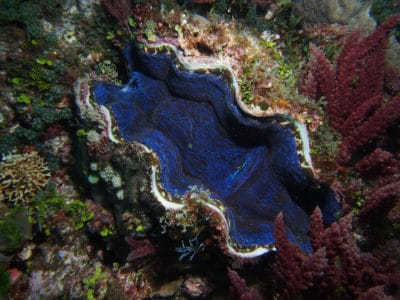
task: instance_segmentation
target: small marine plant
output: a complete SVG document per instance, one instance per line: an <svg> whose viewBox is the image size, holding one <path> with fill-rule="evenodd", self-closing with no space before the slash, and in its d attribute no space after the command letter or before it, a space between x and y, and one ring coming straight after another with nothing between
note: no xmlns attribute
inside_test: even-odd
<svg viewBox="0 0 400 300"><path fill-rule="evenodd" d="M102 271L101 267L96 267L95 272L90 277L83 279L83 281L84 287L86 291L86 295L88 300L92 300L96 299L95 295L94 294L94 287L98 281L105 278L106 276L106 274Z"/></svg>
<svg viewBox="0 0 400 300"><path fill-rule="evenodd" d="M35 197L34 202L30 209L31 222L38 224L40 230L44 232L46 235L50 235L50 230L46 224L46 219L53 214L60 210L64 210L66 214L71 220L75 230L79 230L83 228L86 222L90 221L94 216L94 212L88 211L88 204L79 200L75 200L70 203L66 203L65 198L60 195L51 188L40 193Z"/></svg>
<svg viewBox="0 0 400 300"><path fill-rule="evenodd" d="M89 211L88 208L88 204L78 200L74 200L74 201L66 206L66 213L73 218L72 219L72 220L74 224L74 229L78 230L83 228L85 223L90 220L94 217L94 212Z"/></svg>
<svg viewBox="0 0 400 300"><path fill-rule="evenodd" d="M65 206L65 198L59 195L50 188L40 192L36 195L33 201L33 205L30 206L30 222L38 226L40 231L44 232L47 236L50 235L50 230L45 223L46 219L50 216L57 211L61 209Z"/></svg>

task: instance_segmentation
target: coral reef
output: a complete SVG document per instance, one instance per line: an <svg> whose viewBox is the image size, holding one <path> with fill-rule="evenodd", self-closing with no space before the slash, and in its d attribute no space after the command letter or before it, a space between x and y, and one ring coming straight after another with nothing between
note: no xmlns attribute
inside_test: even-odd
<svg viewBox="0 0 400 300"><path fill-rule="evenodd" d="M0 174L0 298L9 299L395 299L399 298L400 149L398 107L400 86L398 60L398 17L386 18L399 10L397 1L231 0L202 1L152 0L16 1L2 0L0 15ZM369 36L360 40L361 34L373 32L371 17L365 13L372 1L371 15L382 26ZM300 94L298 81L311 51L302 91L309 97ZM229 166L208 161L217 152ZM142 109L142 115L131 115L132 101ZM272 194L274 207L259 209ZM159 110L147 110L149 103L163 103ZM197 159L192 165L176 161L188 157ZM170 177L171 165L185 167ZM141 49L123 53L127 46L134 44ZM13 158L29 166L14 168ZM334 215L338 205L333 196L342 203L341 213ZM327 199L334 207L323 207L319 201ZM302 226L299 237L292 233L298 224ZM293 205L304 217L301 221L292 209ZM206 94L213 100L192 99ZM325 217L338 218L332 223L323 221ZM351 33L353 26L361 25L357 33ZM92 101L101 99L109 101L101 105ZM159 154L171 153L168 159ZM139 126L128 126L134 120ZM138 142L126 141L127 136Z"/></svg>
<svg viewBox="0 0 400 300"><path fill-rule="evenodd" d="M45 161L36 151L22 154L14 154L4 155L0 165L0 201L7 201L14 205L20 205L29 203L33 198L37 192L44 189L49 181L50 177L50 171Z"/></svg>

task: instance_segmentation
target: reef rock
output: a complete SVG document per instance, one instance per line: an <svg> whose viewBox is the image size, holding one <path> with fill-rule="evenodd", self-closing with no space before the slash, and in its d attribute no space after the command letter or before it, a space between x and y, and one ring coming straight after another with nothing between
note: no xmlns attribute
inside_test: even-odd
<svg viewBox="0 0 400 300"><path fill-rule="evenodd" d="M301 17L306 26L311 26L319 24L335 24L348 26L351 28L358 28L363 30L365 34L372 32L375 28L375 22L369 14L369 12L372 1L344 0L346 1L338 0L293 0L293 10L295 15Z"/></svg>

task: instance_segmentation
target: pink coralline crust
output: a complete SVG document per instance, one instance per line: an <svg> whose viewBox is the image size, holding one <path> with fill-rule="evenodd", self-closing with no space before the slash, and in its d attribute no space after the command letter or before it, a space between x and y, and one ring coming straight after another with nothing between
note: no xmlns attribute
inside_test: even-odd
<svg viewBox="0 0 400 300"><path fill-rule="evenodd" d="M131 250L126 259L129 263L130 262L146 257L154 255L155 251L155 247L153 245L147 238L145 239L125 238L126 241L130 247L130 251Z"/></svg>
<svg viewBox="0 0 400 300"><path fill-rule="evenodd" d="M119 299L147 299L150 295L152 290L150 284L146 279L141 276L138 276L138 273L131 270L128 271L126 268L115 268L113 271L113 276L118 283L117 287L118 291L114 291L110 293L114 298ZM111 291L111 289L108 290Z"/></svg>
<svg viewBox="0 0 400 300"><path fill-rule="evenodd" d="M110 141L107 136L102 136L100 140L101 141L95 142L97 141L89 142L88 143L88 147L89 153L91 157L96 157L99 161L103 162L107 162L111 159L112 155L112 149L113 145Z"/></svg>
<svg viewBox="0 0 400 300"><path fill-rule="evenodd" d="M314 46L310 47L311 58L306 68L302 89L303 94L315 100L325 97L327 102L326 108L331 126L342 134L342 141L337 159L340 164L347 164L353 153L368 142L374 139L387 129L394 121L400 118L400 95L395 96L389 101L385 101L384 87L385 71L385 51L389 35L393 27L400 22L400 14L387 19L384 23L377 28L375 32L359 41L359 32L355 32L348 38L334 67L330 66L322 51Z"/></svg>
<svg viewBox="0 0 400 300"><path fill-rule="evenodd" d="M100 205L96 203L89 199L88 204L88 211L94 213L93 217L90 221L86 223L86 227L91 233L95 233L100 234L101 230L105 228L109 228L110 229L115 227L115 223L113 214L109 211L104 208Z"/></svg>
<svg viewBox="0 0 400 300"><path fill-rule="evenodd" d="M282 215L277 215L274 234L276 240L277 252L274 267L274 274L276 274L277 286L280 291L282 299L291 299L303 297L317 299L358 299L374 292L383 291L379 287L390 286L394 289L398 288L399 271L397 267L396 258L399 254L398 241L389 241L372 252L362 252L357 245L352 228L353 216L349 214L343 217L336 223L325 229L323 228L321 211L317 208L313 213L310 233L314 250L313 254L305 254L287 240ZM384 292L384 297L389 297Z"/></svg>
<svg viewBox="0 0 400 300"><path fill-rule="evenodd" d="M12 268L6 271L9 273L10 283L13 284L21 277L22 273L21 271L16 268Z"/></svg>

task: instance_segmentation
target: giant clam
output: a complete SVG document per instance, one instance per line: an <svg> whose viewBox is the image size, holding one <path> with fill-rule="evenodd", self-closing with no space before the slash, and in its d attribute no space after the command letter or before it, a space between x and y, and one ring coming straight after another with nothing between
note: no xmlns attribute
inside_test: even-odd
<svg viewBox="0 0 400 300"><path fill-rule="evenodd" d="M168 211L186 210L185 195L196 190L205 191L208 199L202 197L201 204L217 214L225 233L225 249L229 254L245 258L256 257L274 249L273 225L276 215L282 210L289 239L305 250L311 249L307 234L309 227L309 214L317 205L321 208L326 222L333 222L338 204L329 188L314 178L308 150L307 134L303 125L286 115L276 115L264 117L254 117L243 111L238 103L237 83L228 66L210 63L195 66L188 71L188 64L181 63L174 47L157 45L158 53L148 53L135 46L128 47L125 52L130 77L127 83L121 86L104 82L96 83L94 89L94 103L84 97L78 97L77 102L82 115L87 117L90 109L101 112L106 127L105 132L109 139L116 143L136 143L153 156L149 188L155 200ZM296 129L300 132L306 168L301 165L294 136ZM168 50L159 52L160 48Z"/></svg>

